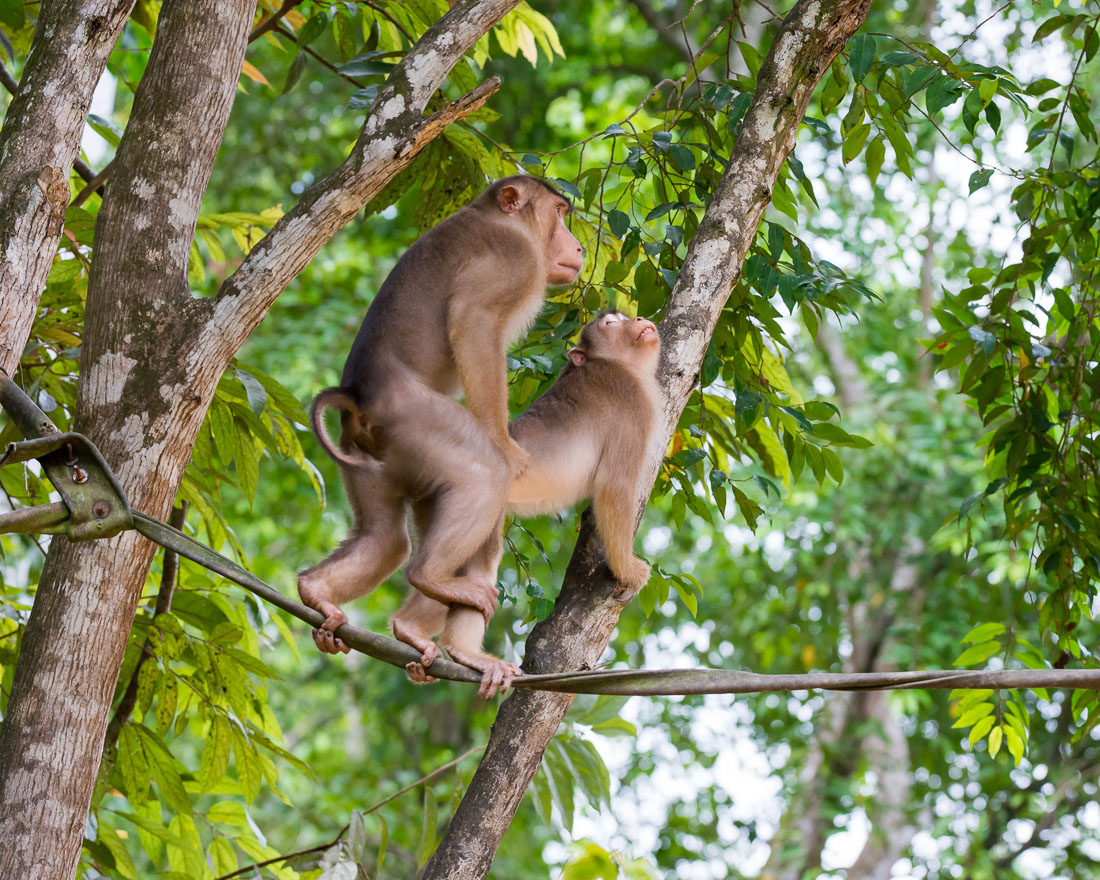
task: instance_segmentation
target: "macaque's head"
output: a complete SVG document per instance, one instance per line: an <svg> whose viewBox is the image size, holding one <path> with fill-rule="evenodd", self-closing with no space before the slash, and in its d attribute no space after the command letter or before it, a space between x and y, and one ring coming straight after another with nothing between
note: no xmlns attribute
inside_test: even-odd
<svg viewBox="0 0 1100 880"><path fill-rule="evenodd" d="M647 319L639 317L632 318L619 312L608 312L600 315L583 328L578 345L567 354L573 366L580 366L592 359L610 360L624 363L637 370L655 371L659 349L659 338L655 324Z"/></svg>
<svg viewBox="0 0 1100 880"><path fill-rule="evenodd" d="M570 202L552 186L536 178L519 175L497 181L489 190L501 212L529 225L542 246L547 285L555 286L572 284L583 266L583 251L578 241L565 224L565 219L571 208Z"/></svg>

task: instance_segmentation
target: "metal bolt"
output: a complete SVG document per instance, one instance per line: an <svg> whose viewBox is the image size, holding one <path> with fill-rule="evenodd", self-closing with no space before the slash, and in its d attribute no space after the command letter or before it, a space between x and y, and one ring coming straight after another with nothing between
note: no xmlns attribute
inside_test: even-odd
<svg viewBox="0 0 1100 880"><path fill-rule="evenodd" d="M78 465L72 465L71 467L72 477L73 481L78 484L82 484L87 482L89 478L88 472L85 469Z"/></svg>
<svg viewBox="0 0 1100 880"><path fill-rule="evenodd" d="M104 501L97 501L93 506L92 512L94 517L97 519L103 519L110 513L110 506Z"/></svg>

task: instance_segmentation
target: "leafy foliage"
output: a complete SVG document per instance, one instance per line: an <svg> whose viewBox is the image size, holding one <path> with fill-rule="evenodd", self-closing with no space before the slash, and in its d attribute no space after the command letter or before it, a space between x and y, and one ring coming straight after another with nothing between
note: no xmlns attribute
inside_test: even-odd
<svg viewBox="0 0 1100 880"><path fill-rule="evenodd" d="M916 24L923 6L879 8L824 78L720 322L659 476L640 542L658 564L639 601L624 613L610 659L635 665L697 662L777 672L853 668L873 631L872 663L900 667L1093 667L1100 532L1096 455L1098 203L1094 11L1043 4L957 11L1007 35L993 48L982 32L931 35ZM325 491L337 474L308 435L302 401L337 378L337 361L387 268L414 236L463 204L490 179L522 169L550 180L573 200L572 228L587 249L583 283L555 293L510 365L512 411L522 409L554 380L569 340L594 312L610 307L659 319L738 137L773 30L741 9L745 30L724 6L705 0L683 22L695 62L623 4L602 1L541 12L523 3L457 66L429 109L466 93L491 71L505 83L488 107L435 140L291 286L217 388L180 490L191 530L275 582L330 550L347 518ZM253 863L308 849L255 871L280 878L412 875L434 847L493 717L456 688L410 689L396 673L300 657L286 620L196 567L184 565L168 611L153 614L161 571L152 571L120 677L118 703L133 682L134 710L120 717L98 779L80 871L86 876L222 877ZM738 702L577 700L496 859L500 877L544 877L548 860L568 878L675 876L684 860L708 861L715 877L761 852L768 823L745 814L718 767L738 730L794 811L809 799L798 772L815 748L824 752L819 815L831 836L858 814L880 821L881 720L863 717L830 741L829 703L812 694ZM888 703L904 734L909 813L929 816L929 847L906 853L926 876L1022 876L1015 864L1053 812L1064 826L1043 848L1055 872L1095 877L1084 811L1095 798L1099 709L1095 693L966 691L942 699L903 691ZM208 297L288 204L343 158L384 77L447 6L443 0L350 4L308 0L254 42L192 251L189 284ZM71 426L98 199L71 208L18 380L62 428ZM547 616L574 534L569 516L510 524L504 603L490 637L522 638L524 624ZM0 703L6 702L42 559L31 541L0 536ZM141 0L107 68L121 88L115 113L92 124L113 149L147 60L159 4ZM19 74L33 35L32 7L0 2L0 47ZM49 501L50 488L33 469L0 468L0 484L13 506ZM947 216L991 209L1019 226L993 243ZM381 630L400 592L383 588L372 598L364 623ZM1066 61L1066 76L1033 62L1038 50ZM666 792L653 782L671 764L683 786ZM635 815L609 836L592 818ZM932 269L919 283L912 263L925 247ZM967 170L941 181L945 154ZM854 371L824 342L833 333ZM1021 821L1037 830L1020 850ZM261 2L257 25L280 6ZM3 421L0 445L17 437Z"/></svg>

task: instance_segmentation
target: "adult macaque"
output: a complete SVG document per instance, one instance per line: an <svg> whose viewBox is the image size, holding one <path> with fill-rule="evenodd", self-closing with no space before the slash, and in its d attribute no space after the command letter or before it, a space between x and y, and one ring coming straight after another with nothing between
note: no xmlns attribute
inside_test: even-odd
<svg viewBox="0 0 1100 880"><path fill-rule="evenodd" d="M508 434L506 348L536 317L547 286L572 283L582 265L582 248L563 222L570 203L550 186L532 177L514 176L496 182L470 204L427 232L401 257L370 305L345 365L340 387L324 390L313 403L311 420L320 442L341 467L341 474L355 519L349 536L329 558L299 574L298 590L304 603L326 615L321 628L313 631L314 642L325 653L347 652L348 648L333 632L347 620L339 605L372 590L407 559L410 547L405 515L411 505L421 542L407 569L408 580L421 594L444 603L466 605L486 623L496 608L495 582L480 572L462 572L463 565L499 527L509 482L528 465L528 455ZM342 429L338 448L328 437L321 419L327 406L341 410ZM463 393L469 409L452 397Z"/></svg>
<svg viewBox="0 0 1100 880"><path fill-rule="evenodd" d="M656 440L663 395L655 380L660 341L653 322L609 312L586 325L558 380L509 426L513 438L532 456L529 467L511 484L506 510L524 516L555 512L591 497L596 524L612 573L624 586L639 590L649 578L650 566L633 554L635 503L652 443ZM484 672L479 693L486 698L509 686L519 669L481 651L487 621L474 610L460 604L448 607L414 591L393 619L394 633L423 652L422 661L406 666L411 679L418 682L434 680L424 671L440 653L432 639L442 631L440 643L454 660ZM466 566L466 572L495 582L503 544L498 531Z"/></svg>

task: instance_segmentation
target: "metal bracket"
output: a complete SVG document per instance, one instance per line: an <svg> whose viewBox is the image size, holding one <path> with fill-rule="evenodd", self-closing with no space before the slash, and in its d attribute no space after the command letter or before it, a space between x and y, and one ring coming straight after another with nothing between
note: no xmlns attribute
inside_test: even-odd
<svg viewBox="0 0 1100 880"><path fill-rule="evenodd" d="M61 498L66 517L58 504L44 505L0 514L0 532L44 532L66 534L72 542L111 537L134 526L132 512L125 493L95 445L84 435L73 432L62 433L6 373L0 370L0 404L28 440L9 443L0 459L0 466L37 459Z"/></svg>

